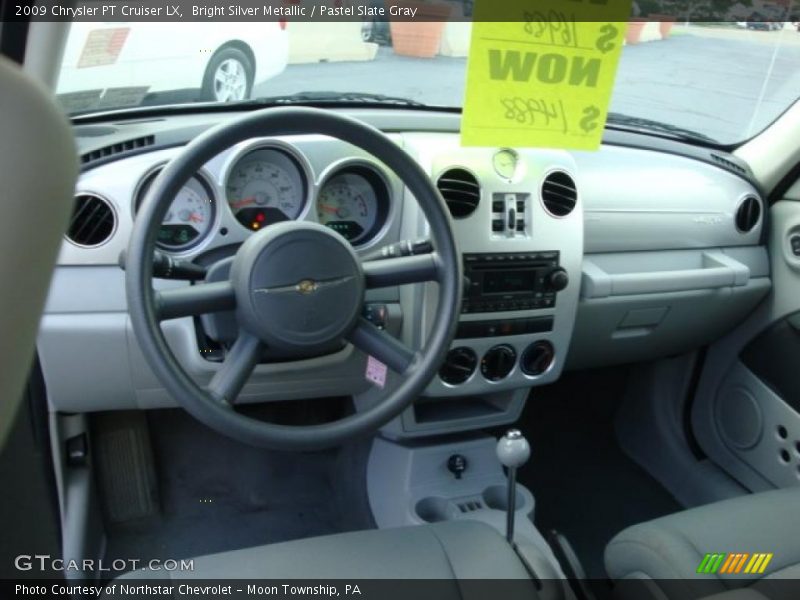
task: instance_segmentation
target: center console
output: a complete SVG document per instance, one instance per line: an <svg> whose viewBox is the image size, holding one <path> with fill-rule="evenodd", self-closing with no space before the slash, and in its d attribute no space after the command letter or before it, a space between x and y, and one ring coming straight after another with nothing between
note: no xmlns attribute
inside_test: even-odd
<svg viewBox="0 0 800 600"><path fill-rule="evenodd" d="M564 151L485 148L462 148L453 136L433 134L408 134L405 147L430 174L451 211L453 230L461 253L464 278L464 293L458 324L450 351L423 395L383 432L397 438L466 430L511 423L518 418L531 387L553 382L560 376L568 353L579 297L583 251L583 212L574 156ZM401 292L404 339L416 346L424 344L437 301L436 285L430 284ZM403 238L418 239L426 237L426 222L412 198L405 198Z"/></svg>
<svg viewBox="0 0 800 600"><path fill-rule="evenodd" d="M564 574L548 543L533 524L535 500L530 490L518 483L512 487L513 501L509 492L509 484L496 451L499 441L490 436L476 436L447 443L401 443L378 438L373 443L367 467L367 488L370 504L377 525L380 529L454 520L472 520L484 522L505 537L508 533L509 501L513 502L513 518L512 537L514 547L538 579L559 589L558 580L564 578ZM548 597L559 598L555 588ZM461 467L455 470L454 463Z"/></svg>

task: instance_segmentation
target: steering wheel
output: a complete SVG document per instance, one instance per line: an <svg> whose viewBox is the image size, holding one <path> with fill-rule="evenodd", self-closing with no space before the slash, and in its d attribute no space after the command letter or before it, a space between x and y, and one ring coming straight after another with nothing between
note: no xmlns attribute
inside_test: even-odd
<svg viewBox="0 0 800 600"><path fill-rule="evenodd" d="M454 334L461 302L462 271L447 208L428 176L414 160L379 130L354 119L318 109L290 107L262 109L221 125L194 139L160 172L138 214L129 243L126 262L126 290L131 323L148 364L173 398L198 420L221 433L250 444L277 449L311 450L329 447L377 430L403 411L422 392L439 368ZM362 148L394 171L416 198L429 223L433 253L362 262L344 238L317 223L285 222L264 227L241 245L234 258L228 281L204 283L157 291L152 288L153 256L158 230L171 202L188 179L208 161L235 144L250 138L321 133ZM399 384L374 406L330 423L303 426L286 426L259 421L235 411L236 400L266 346L299 357L317 356L346 341L402 376ZM185 371L170 350L159 325L163 320L233 310L240 333L206 388L201 387ZM361 316L365 290L428 281L438 282L439 298L425 346L416 352Z"/></svg>

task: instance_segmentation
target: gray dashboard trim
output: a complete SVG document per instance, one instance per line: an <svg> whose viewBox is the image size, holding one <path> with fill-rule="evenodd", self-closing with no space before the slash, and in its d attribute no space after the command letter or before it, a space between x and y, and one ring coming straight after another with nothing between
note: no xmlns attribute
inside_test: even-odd
<svg viewBox="0 0 800 600"><path fill-rule="evenodd" d="M116 131L104 136L77 136L81 155L146 135L155 135L154 145L122 155L113 156L81 166L84 171L122 157L149 151L183 145L207 129L227 119L234 118L244 110L255 110L263 107L215 108L188 105L183 107L167 107L162 109L125 111L74 118L76 129L95 123L111 124ZM635 148L682 156L705 162L719 170L736 175L752 185L757 186L749 166L731 153L732 147L707 147L652 134L621 130L608 126L603 135L603 145ZM355 106L326 107L365 121L386 133L410 131L456 133L460 132L461 114L459 109L440 107L420 108L366 107L362 104ZM714 153L741 170L734 170L715 160Z"/></svg>
<svg viewBox="0 0 800 600"><path fill-rule="evenodd" d="M346 112L392 133L392 139L414 157L433 178L454 165L472 171L481 182L481 201L475 214L452 222L461 252L502 252L558 250L572 281L552 309L462 315L462 321L552 315L554 330L540 334L454 341L472 347L479 356L494 344L511 343L519 356L528 344L541 339L552 341L558 356L553 368L533 379L516 369L502 382L487 382L478 372L465 384L450 387L436 378L425 391L425 403L490 396L493 404L507 406L499 421L508 422L521 408L527 388L556 380L564 368L634 360L692 346L697 339L719 334L754 307L770 287L769 270L760 241L765 220L745 236L735 231L734 212L741 197L759 192L742 177L700 157L707 149L692 148L693 155L613 143L634 138L606 131L606 144L596 154L542 149L516 149L524 167L512 182L496 174L491 161L495 148L462 148L457 134L460 115L365 108ZM58 410L97 410L175 405L147 368L128 326L122 272L115 266L118 253L125 245L133 214L123 209L144 172L180 152L176 131L200 131L225 119L225 115L202 114L113 125L119 135L157 134L156 144L142 153L84 171L79 184L86 189L99 189L118 207L119 231L106 247L88 250L64 247L52 286L38 343L47 380L62 391L51 400ZM326 360L261 366L245 392L248 401L317 397L334 393L353 393L358 401L372 392L364 380L364 357L350 348ZM749 268L749 280L713 290L701 284L685 291L661 291L640 283L648 268L663 272L702 259L706 253L723 265L736 262ZM436 285L381 290L367 300L389 303L404 341L417 346L425 341L437 296ZM316 187L339 165L372 159L352 147L322 136L281 138L308 159ZM382 243L426 237L428 227L414 198L389 174L391 208ZM231 248L249 235L225 211L224 175L236 152L265 140L251 140L214 159L205 166L220 204L218 226L227 225L231 232L201 248L205 256ZM538 197L543 175L556 168L570 173L578 187L578 205L568 217L554 219L545 212ZM530 225L523 234L510 237L491 235L492 193L526 194L530 199L525 216ZM181 361L201 380L212 376L215 367L199 355L191 319L170 322L168 337ZM620 295L581 299L581 273L598 261L606 269L640 281ZM120 359L106 369L104 385L88 390L76 376L84 371L85 363L65 348L85 345L95 363ZM411 428L432 433L448 429L443 425L414 423L408 413L390 425L397 436L413 435ZM82 146L108 143L101 137L81 140ZM161 150L162 132L176 144ZM742 281L741 269L731 267L735 283ZM158 281L157 286L185 285L179 282ZM315 212L308 206L304 218L315 219ZM482 426L480 419L458 427ZM60 377L69 378L69 385L59 386ZM617 270L606 261L619 261Z"/></svg>

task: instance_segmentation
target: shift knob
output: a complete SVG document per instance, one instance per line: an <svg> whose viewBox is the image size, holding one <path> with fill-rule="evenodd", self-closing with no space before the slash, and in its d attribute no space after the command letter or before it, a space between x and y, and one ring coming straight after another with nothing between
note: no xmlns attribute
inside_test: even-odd
<svg viewBox="0 0 800 600"><path fill-rule="evenodd" d="M529 459L531 452L530 445L519 430L513 429L507 432L503 437L499 439L496 450L497 456L501 464L508 468L517 468L525 464Z"/></svg>

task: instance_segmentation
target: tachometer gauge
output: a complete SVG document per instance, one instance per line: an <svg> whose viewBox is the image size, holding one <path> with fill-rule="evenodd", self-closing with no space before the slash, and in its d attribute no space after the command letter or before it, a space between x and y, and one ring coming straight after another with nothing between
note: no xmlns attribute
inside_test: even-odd
<svg viewBox="0 0 800 600"><path fill-rule="evenodd" d="M354 245L364 244L374 238L385 222L388 212L388 191L382 178L371 168L359 166L351 166L334 174L322 185L317 201L317 215L320 223L337 232Z"/></svg>
<svg viewBox="0 0 800 600"><path fill-rule="evenodd" d="M163 249L174 251L179 251L187 249L195 245L207 235L213 226L215 214L215 204L212 192L204 180L196 176L189 179L180 190L172 202L163 220L157 236L157 245ZM149 174L140 186L136 203L137 210L159 172Z"/></svg>
<svg viewBox="0 0 800 600"><path fill-rule="evenodd" d="M231 169L226 182L227 199L233 213L241 224L254 231L273 223L297 219L304 209L306 194L306 183L295 160L282 151L272 148L261 148L245 155L236 162Z"/></svg>

